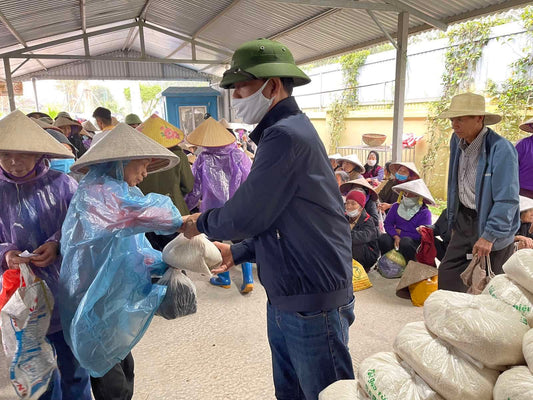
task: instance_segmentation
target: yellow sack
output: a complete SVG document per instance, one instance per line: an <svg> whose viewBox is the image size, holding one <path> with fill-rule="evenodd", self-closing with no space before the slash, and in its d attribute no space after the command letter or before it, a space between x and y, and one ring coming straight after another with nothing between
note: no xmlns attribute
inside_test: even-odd
<svg viewBox="0 0 533 400"><path fill-rule="evenodd" d="M372 285L364 268L358 261L352 259L353 275L352 281L353 287L353 291L360 291L372 287Z"/></svg>
<svg viewBox="0 0 533 400"><path fill-rule="evenodd" d="M409 290L412 303L414 306L421 307L423 306L425 301L429 296L429 295L438 290L438 275L421 281L413 284L409 285Z"/></svg>

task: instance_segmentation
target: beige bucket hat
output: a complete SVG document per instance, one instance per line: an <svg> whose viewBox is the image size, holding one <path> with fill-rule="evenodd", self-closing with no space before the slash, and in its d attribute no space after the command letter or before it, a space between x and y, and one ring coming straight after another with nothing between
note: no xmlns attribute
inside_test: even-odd
<svg viewBox="0 0 533 400"><path fill-rule="evenodd" d="M360 160L356 154L349 154L351 155L343 156L337 158L337 162L343 161L347 161L351 163L356 165L356 169L361 173L364 173L365 169L363 164Z"/></svg>
<svg viewBox="0 0 533 400"><path fill-rule="evenodd" d="M397 286L396 290L396 294L401 297L409 297L408 287L412 284L431 278L438 275L438 269L429 265L421 263L412 260L408 262L408 263Z"/></svg>
<svg viewBox="0 0 533 400"><path fill-rule="evenodd" d="M520 204L519 203L519 208L520 212L529 211L527 210L533 209L533 199L523 196L519 196Z"/></svg>
<svg viewBox="0 0 533 400"><path fill-rule="evenodd" d="M415 180L393 186L392 190L398 194L399 194L403 191L421 196L426 204L435 205L435 201L426 185L422 179Z"/></svg>
<svg viewBox="0 0 533 400"><path fill-rule="evenodd" d="M124 123L119 123L116 127L111 130L72 165L71 171L85 173L91 165L113 161L123 160L144 159L148 158L152 160L147 169L149 173L170 169L179 163L179 157L145 135L135 129Z"/></svg>
<svg viewBox="0 0 533 400"><path fill-rule="evenodd" d="M157 115L153 113L149 118L136 128L139 131L166 148L171 148L183 141L185 135L182 131Z"/></svg>
<svg viewBox="0 0 533 400"><path fill-rule="evenodd" d="M362 187L368 189L370 196L372 200L377 201L378 197L378 194L376 193L374 188L367 182L365 178L360 178L346 182L341 185L340 184L340 189L341 193L347 193L351 190L353 190L355 186Z"/></svg>
<svg viewBox="0 0 533 400"><path fill-rule="evenodd" d="M44 155L53 158L74 158L73 154L39 126L34 120L28 117L18 110L15 110L0 120L0 152L7 152L28 153Z"/></svg>
<svg viewBox="0 0 533 400"><path fill-rule="evenodd" d="M192 144L203 147L220 147L236 142L236 137L225 128L221 124L211 117L204 121L194 130L187 137L187 141Z"/></svg>
<svg viewBox="0 0 533 400"><path fill-rule="evenodd" d="M61 129L48 123L48 121L46 117L38 119L31 117L31 120L41 127L43 129L51 129L60 132L62 132Z"/></svg>
<svg viewBox="0 0 533 400"><path fill-rule="evenodd" d="M81 124L76 121L73 120L66 117L60 116L54 122L53 126L61 128L61 127L68 126L80 126L81 128Z"/></svg>
<svg viewBox="0 0 533 400"><path fill-rule="evenodd" d="M449 109L441 113L438 118L444 119L465 116L486 116L484 121L485 125L490 125L495 124L501 121L502 117L498 114L490 113L485 111L485 98L481 95L468 92L466 93L458 94L451 99L451 103Z"/></svg>
<svg viewBox="0 0 533 400"><path fill-rule="evenodd" d="M420 178L420 175L415 164L412 162L394 162L390 164L389 169L390 170L392 175L395 175L399 168L403 166L410 170L412 173L416 175L417 179Z"/></svg>
<svg viewBox="0 0 533 400"><path fill-rule="evenodd" d="M526 132L533 133L533 118L527 120L521 124L519 126L520 129Z"/></svg>
<svg viewBox="0 0 533 400"><path fill-rule="evenodd" d="M88 132L95 132L100 131L100 129L94 126L94 125L90 120L86 120L81 124L83 128L84 129Z"/></svg>

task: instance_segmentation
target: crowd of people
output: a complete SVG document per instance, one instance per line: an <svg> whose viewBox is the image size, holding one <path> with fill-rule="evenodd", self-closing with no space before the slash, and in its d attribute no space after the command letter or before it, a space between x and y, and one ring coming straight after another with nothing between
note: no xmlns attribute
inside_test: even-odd
<svg viewBox="0 0 533 400"><path fill-rule="evenodd" d="M352 360L348 347L349 329L355 318L351 260L356 260L369 272L382 256L394 248L407 260L414 260L421 241L420 227L430 227L434 232L439 268L439 289L466 291L459 276L473 257L490 257L494 271L501 274L504 261L517 249L533 247L533 135L522 140L515 146L488 127L502 118L485 110L484 97L470 93L458 94L440 117L451 120L452 129L447 208L434 223L428 206L436 203L414 163L391 160L380 166L380 153L370 150L364 165L356 155L328 155L311 121L302 113L292 95L293 87L310 83L309 77L295 65L290 49L276 41L261 39L242 44L234 53L231 68L224 73L220 87L233 90L232 98L238 117L247 124L258 124L249 137L209 117L188 136L155 114L144 121L132 113L119 124L108 109L99 106L93 113L96 125L89 121L81 123L63 111L54 119L45 114L13 112L0 121L0 260L3 272L25 263L50 286L55 302L47 337L57 352L58 367L42 399L87 399L124 400L133 397L134 361L130 351L146 329L165 292L151 280L162 273L160 250L181 232L189 239L203 232L220 249L223 261L209 282L216 287L230 288L229 268L242 265L242 294L253 290L252 262L256 265L267 295L267 333L271 351L275 396L279 399L317 399L319 392L337 379L354 379ZM119 305L108 311L109 321L99 319L90 313L81 317L79 310L90 302L103 309L111 297ZM127 338L111 334L115 320L134 328ZM533 119L519 126L525 132L533 132ZM93 354L106 354L115 351L110 359ZM20 255L25 249L33 254L27 258Z"/></svg>

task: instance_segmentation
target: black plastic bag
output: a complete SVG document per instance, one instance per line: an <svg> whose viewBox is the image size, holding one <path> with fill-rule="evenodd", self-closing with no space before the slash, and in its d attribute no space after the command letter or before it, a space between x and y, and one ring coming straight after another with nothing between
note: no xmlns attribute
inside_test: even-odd
<svg viewBox="0 0 533 400"><path fill-rule="evenodd" d="M194 284L181 270L170 267L156 284L167 286L167 290L165 296L156 312L157 315L169 320L195 313L197 309L196 289Z"/></svg>

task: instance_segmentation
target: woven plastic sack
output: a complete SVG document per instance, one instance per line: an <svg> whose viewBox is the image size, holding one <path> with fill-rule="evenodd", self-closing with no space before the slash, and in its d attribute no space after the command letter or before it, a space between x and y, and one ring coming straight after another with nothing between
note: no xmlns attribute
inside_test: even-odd
<svg viewBox="0 0 533 400"><path fill-rule="evenodd" d="M529 400L533 399L533 375L526 366L518 366L502 373L499 377L494 387L493 396L493 400Z"/></svg>
<svg viewBox="0 0 533 400"><path fill-rule="evenodd" d="M406 261L402 254L397 251L393 249L384 255L379 259L377 267L380 274L384 277L390 279L397 278L401 277L406 266Z"/></svg>
<svg viewBox="0 0 533 400"><path fill-rule="evenodd" d="M522 346L523 353L527 364L530 370L533 374L533 329L530 329L524 336Z"/></svg>
<svg viewBox="0 0 533 400"><path fill-rule="evenodd" d="M371 399L404 400L442 400L442 397L432 389L404 362L392 352L379 352L367 358L360 363L358 374L358 379L361 386Z"/></svg>
<svg viewBox="0 0 533 400"><path fill-rule="evenodd" d="M504 272L515 282L519 282L525 289L532 293L533 293L533 249L521 249L514 253L506 262L503 267Z"/></svg>
<svg viewBox="0 0 533 400"><path fill-rule="evenodd" d="M353 291L360 291L372 287L372 285L364 268L358 261L352 259L353 274L352 281L353 287Z"/></svg>
<svg viewBox="0 0 533 400"><path fill-rule="evenodd" d="M438 289L438 276L434 276L434 277L426 279L416 283L409 285L409 291L411 299L413 305L418 307L422 307L429 296Z"/></svg>
<svg viewBox="0 0 533 400"><path fill-rule="evenodd" d="M192 281L180 270L173 268L169 268L156 284L167 286L165 296L156 312L157 315L169 320L195 313L197 309L197 303L196 288Z"/></svg>
<svg viewBox="0 0 533 400"><path fill-rule="evenodd" d="M22 283L1 310L0 315L0 325L2 332L2 343L6 357L10 360L9 375L10 380L18 396L27 399L38 399L47 389L50 380L54 371L57 367L55 351L46 338L54 304L54 298L45 281L36 278L26 264L20 264L20 270L27 287L22 287Z"/></svg>
<svg viewBox="0 0 533 400"><path fill-rule="evenodd" d="M346 379L348 380L340 380L333 383L324 389L319 393L318 400L367 400L369 399L365 392L361 388L358 384L357 380Z"/></svg>
<svg viewBox="0 0 533 400"><path fill-rule="evenodd" d="M207 238L204 234L198 235L191 239L187 239L182 233L165 246L162 253L163 261L175 268L182 269L204 274L211 276L211 270L219 266L222 261L222 257L217 247L211 242Z"/></svg>
<svg viewBox="0 0 533 400"><path fill-rule="evenodd" d="M427 299L424 306L424 316L426 325L431 332L480 362L487 367L494 369L504 369L508 366L523 364L525 360L522 351L522 338L529 328L527 321L519 312L503 302L484 294L476 295L439 290Z"/></svg>
<svg viewBox="0 0 533 400"><path fill-rule="evenodd" d="M499 374L496 370L485 368L444 341L438 338L428 331L423 321L406 324L399 333L394 342L394 350L404 361L408 363L425 382L437 392L448 400L492 400L492 391Z"/></svg>
<svg viewBox="0 0 533 400"><path fill-rule="evenodd" d="M514 282L505 274L501 274L494 277L488 284L482 293L487 294L510 305L520 312L528 321L529 325L533 326L533 294Z"/></svg>

